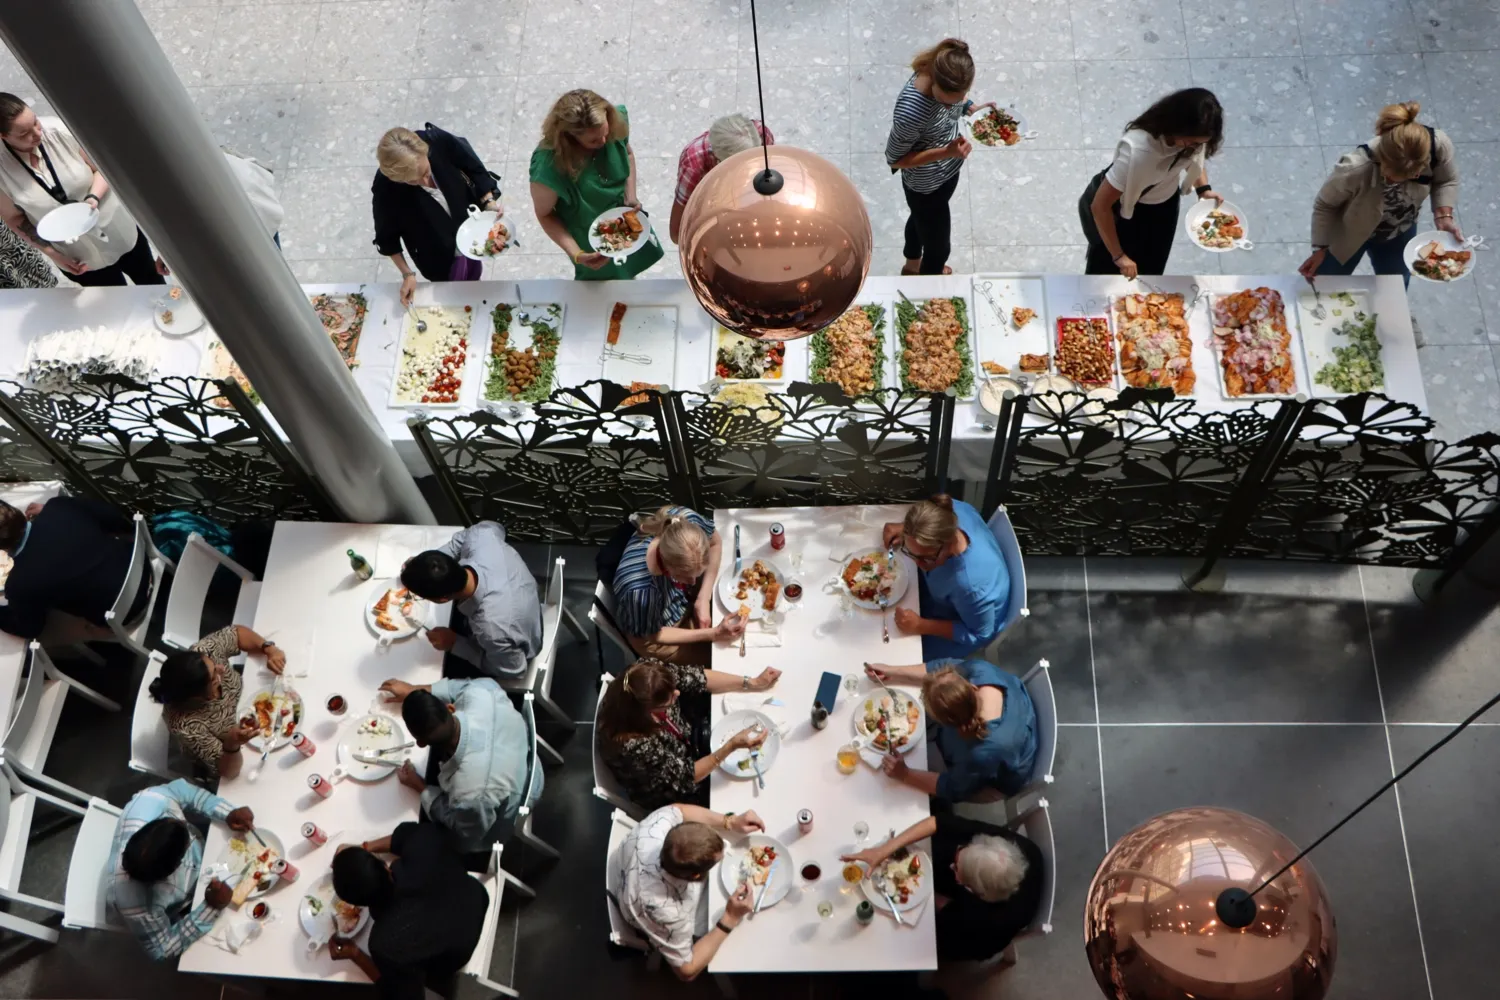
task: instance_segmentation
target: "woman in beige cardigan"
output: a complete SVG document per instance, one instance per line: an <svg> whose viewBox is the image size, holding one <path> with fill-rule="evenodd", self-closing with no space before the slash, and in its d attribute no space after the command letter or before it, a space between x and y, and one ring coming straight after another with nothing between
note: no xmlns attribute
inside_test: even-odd
<svg viewBox="0 0 1500 1000"><path fill-rule="evenodd" d="M1384 107L1376 122L1377 137L1343 156L1321 188L1314 205L1311 224L1313 251L1298 270L1310 282L1315 275L1350 275L1368 252L1375 274L1411 276L1404 263L1404 248L1414 235L1421 205L1430 195L1437 228L1463 238L1454 214L1459 184L1453 144L1442 131L1416 123L1420 106L1416 101Z"/></svg>

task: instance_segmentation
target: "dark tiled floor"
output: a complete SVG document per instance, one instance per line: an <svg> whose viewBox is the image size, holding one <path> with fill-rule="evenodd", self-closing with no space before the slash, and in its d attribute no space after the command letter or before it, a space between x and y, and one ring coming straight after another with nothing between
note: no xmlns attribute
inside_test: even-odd
<svg viewBox="0 0 1500 1000"><path fill-rule="evenodd" d="M1051 661L1062 722L1055 783L1047 792L1056 835L1059 882L1053 935L1021 942L1019 966L987 981L949 990L955 1000L1079 1000L1098 995L1081 950L1078 919L1091 876L1112 839L1156 812L1189 803L1220 804L1252 812L1305 844L1388 778L1446 731L1429 723L1456 721L1493 693L1500 615L1487 602L1455 600L1434 609L1414 604L1405 575L1367 571L1323 576L1300 567L1232 569L1225 593L1193 596L1174 590L1174 566L1127 567L1096 560L1038 559L1029 567L1031 616L1001 646L1002 663L1019 672L1044 655ZM1500 796L1492 790L1500 727L1484 726L1461 736L1403 784L1401 798L1388 794L1319 849L1314 860L1332 896L1341 936L1334 1000L1466 1000L1483 994L1490 977L1488 926L1497 913L1488 878L1500 843ZM593 797L589 747L600 665L591 631L589 642L563 641L552 696L580 725L573 731L544 720L544 733L566 756L565 766L550 771L535 830L565 855L555 864L517 845L506 851L506 866L539 891L535 901L508 894L491 974L531 998L601 995L623 998L718 997L720 985L707 979L686 986L607 945L602 881L609 808ZM0 997L165 997L212 1000L222 985L146 962L128 939L105 934L66 934L55 948L0 941ZM124 767L128 718L78 703L68 707L48 772L118 803L145 782ZM737 976L733 987L745 1000L866 998L882 984L868 977ZM72 841L71 823L44 811L28 859L25 889L58 899ZM585 626L593 581L593 549L566 546L521 546L539 577L559 554L567 560L566 601ZM225 1000L369 996L368 990L242 980L231 983ZM126 667L79 675L129 703L137 680ZM624 660L606 643L606 669L620 670ZM466 982L461 997L478 996Z"/></svg>

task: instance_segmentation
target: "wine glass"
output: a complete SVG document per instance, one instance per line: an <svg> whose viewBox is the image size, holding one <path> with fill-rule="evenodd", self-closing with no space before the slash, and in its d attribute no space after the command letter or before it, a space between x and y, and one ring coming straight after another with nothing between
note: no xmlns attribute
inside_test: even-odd
<svg viewBox="0 0 1500 1000"><path fill-rule="evenodd" d="M869 835L870 828L867 822L860 820L854 824L853 832L856 839L856 847L862 847Z"/></svg>

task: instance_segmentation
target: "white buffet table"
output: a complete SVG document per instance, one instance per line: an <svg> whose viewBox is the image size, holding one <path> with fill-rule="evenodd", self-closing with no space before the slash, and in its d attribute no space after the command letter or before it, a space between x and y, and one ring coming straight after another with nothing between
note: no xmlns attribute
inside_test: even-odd
<svg viewBox="0 0 1500 1000"><path fill-rule="evenodd" d="M712 972L822 972L932 969L936 967L935 907L930 901L914 926L900 927L881 909L869 925L860 925L853 914L860 892L843 892L838 855L855 849L854 823L868 823L871 844L930 815L928 797L861 761L853 775L839 774L835 760L837 749L851 740L854 699L841 689L824 730L812 729L809 712L824 671L862 676L858 699L874 687L863 677L862 662L914 663L922 661L920 638L901 635L891 623L891 642L882 643L879 615L857 609L842 618L839 598L823 588L843 567L829 558L880 547L880 525L905 514L900 506L828 508L731 509L716 511L715 524L724 542L722 568L732 569L734 524L741 524L744 565L770 554L769 525L778 521L786 528L787 546L774 556L805 586L800 605L786 613L780 648L751 648L740 658L737 645L715 645L712 662L714 669L754 675L769 665L783 672L771 694L786 704L781 711L790 727L762 791L752 779L736 779L717 769L710 779L711 805L716 811L757 811L769 833L787 845L797 873L808 860L820 863L823 875L810 889L797 885L783 901L745 920L720 948L708 969ZM723 911L725 895L717 870L711 873L710 921ZM814 812L812 832L800 835L795 816L804 807ZM914 581L898 606L917 609L919 593ZM912 767L926 767L926 745L908 752ZM816 907L823 898L834 901L833 915L821 918ZM712 720L724 715L724 696L713 698ZM802 553L800 578L791 556Z"/></svg>
<svg viewBox="0 0 1500 1000"><path fill-rule="evenodd" d="M377 699L380 682L393 677L421 685L441 679L442 655L419 634L380 649L363 612L372 595L398 572L405 557L449 540L453 527L280 522L276 525L253 628L284 647L287 674L304 701L303 731L318 745L313 757L303 758L290 746L273 751L258 779L248 777L258 757L248 747L241 776L220 782L219 794L235 805L251 808L258 827L279 835L300 875L297 883L276 885L265 897L277 919L264 924L260 937L234 955L203 938L184 951L179 967L182 971L228 975L361 982L366 979L352 962L330 960L326 947L310 955L296 915L301 896L329 871L336 845L374 839L419 816L418 795L389 776L371 784L346 779L334 785L332 797L320 800L306 785L313 772L328 778L335 766L338 735L362 716ZM271 683L271 676L254 656L245 667L244 698ZM213 823L205 842L205 866L217 860L230 834L222 823ZM345 551L351 547L374 565L374 578L361 583L353 574ZM305 821L315 822L329 834L328 843L319 847L303 839L299 830ZM329 694L343 694L349 707L343 718L333 719L324 707ZM247 916L249 907L225 909L214 929ZM450 606L436 605L431 624L446 624ZM418 750L412 758L419 771L425 769L426 750ZM362 947L368 939L368 926L357 938Z"/></svg>

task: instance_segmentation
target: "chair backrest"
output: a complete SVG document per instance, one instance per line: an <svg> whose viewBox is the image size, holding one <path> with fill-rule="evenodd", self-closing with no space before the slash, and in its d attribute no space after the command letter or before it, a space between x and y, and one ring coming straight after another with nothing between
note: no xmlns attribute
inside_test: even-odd
<svg viewBox="0 0 1500 1000"><path fill-rule="evenodd" d="M29 644L23 690L17 701L1 746L9 757L22 759L22 748L38 719L47 678L46 667L51 663L39 642L34 641Z"/></svg>
<svg viewBox="0 0 1500 1000"><path fill-rule="evenodd" d="M149 691L151 683L159 676L166 656L158 651L152 651L148 657L133 711L131 734L131 758L128 764L132 769L161 777L167 780L177 777L169 768L170 732L164 717L163 706L152 698Z"/></svg>
<svg viewBox="0 0 1500 1000"><path fill-rule="evenodd" d="M1005 507L1001 505L990 517L988 525L1006 564L1010 580L1010 589L1002 631L1009 628L1019 617L1030 614L1027 605L1027 589L1024 562L1017 537Z"/></svg>
<svg viewBox="0 0 1500 1000"><path fill-rule="evenodd" d="M64 903L63 925L68 928L125 930L123 923L111 911L107 897L113 866L112 846L122 810L97 798L91 798L76 837L67 876Z"/></svg>
<svg viewBox="0 0 1500 1000"><path fill-rule="evenodd" d="M650 944L640 932L626 921L618 905L622 884L623 866L621 860L621 853L625 840L637 825L636 821L618 809L611 814L611 827L606 856L605 875L606 901L610 927L610 941L617 945L643 951L650 951Z"/></svg>
<svg viewBox="0 0 1500 1000"><path fill-rule="evenodd" d="M464 969L465 973L477 979L488 979L492 960L498 921L502 902L505 879L501 872L501 859L503 848L500 843L494 843L492 848L489 866L485 874L478 879L485 889L489 897L487 911L480 937Z"/></svg>
<svg viewBox="0 0 1500 1000"><path fill-rule="evenodd" d="M112 607L108 613L112 622L123 628L129 611L133 605L146 573L151 552L154 548L151 542L144 518L138 512L134 517L134 541L131 562L124 581Z"/></svg>
<svg viewBox="0 0 1500 1000"><path fill-rule="evenodd" d="M531 662L520 684L509 685L510 690L539 690L549 695L563 621L565 607L562 600L563 580L565 560L559 557L554 563L551 574L545 588L542 610L543 628L542 646Z"/></svg>
<svg viewBox="0 0 1500 1000"><path fill-rule="evenodd" d="M627 793L604 759L600 749L598 714L605 692L614 679L609 673L601 675L601 686L596 705L595 723L592 729L592 752L594 781L593 794L629 816L638 819L645 817L645 811L631 802Z"/></svg>
<svg viewBox="0 0 1500 1000"><path fill-rule="evenodd" d="M1055 692L1050 676L1050 663L1046 658L1040 660L1021 678L1035 709L1037 721L1037 748L1027 790L1035 790L1052 783L1058 739L1058 716Z"/></svg>
<svg viewBox="0 0 1500 1000"><path fill-rule="evenodd" d="M626 656L627 661L633 661L636 655L628 640L618 627L615 615L615 603L612 589L600 580L596 585L593 601L588 612L588 617L601 632L617 645Z"/></svg>
<svg viewBox="0 0 1500 1000"><path fill-rule="evenodd" d="M539 735L537 729L534 705L536 695L527 691L523 697L522 712L528 734L529 748L527 768L526 791L519 813L523 819L530 814L530 804L533 800L533 794L537 789L538 782L544 779L542 762L539 751Z"/></svg>
<svg viewBox="0 0 1500 1000"><path fill-rule="evenodd" d="M1015 825L1017 829L1037 846L1044 861L1043 887L1038 910L1024 934L1050 934L1052 930L1052 918L1055 901L1057 880L1055 843L1047 799L1038 795L1029 805L1022 807Z"/></svg>
<svg viewBox="0 0 1500 1000"><path fill-rule="evenodd" d="M242 583L251 581L254 575L205 541L196 531L189 535L177 564L168 596L163 625L163 642L178 649L185 649L200 637L203 611L213 579L219 567L224 566L241 578Z"/></svg>

